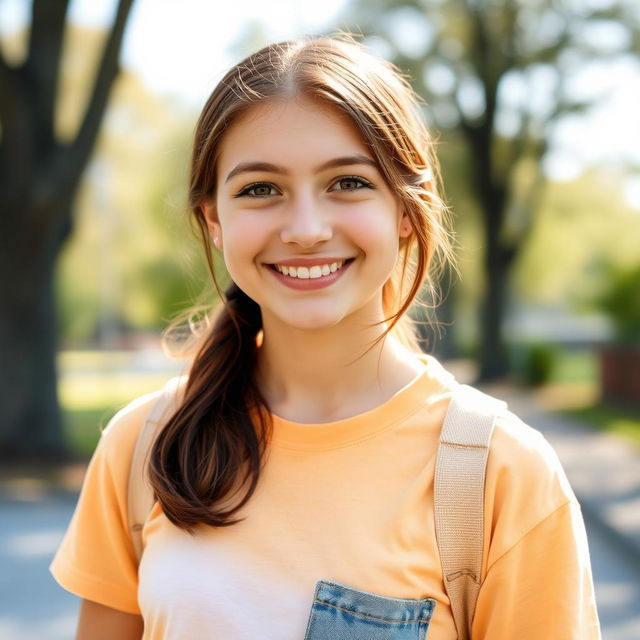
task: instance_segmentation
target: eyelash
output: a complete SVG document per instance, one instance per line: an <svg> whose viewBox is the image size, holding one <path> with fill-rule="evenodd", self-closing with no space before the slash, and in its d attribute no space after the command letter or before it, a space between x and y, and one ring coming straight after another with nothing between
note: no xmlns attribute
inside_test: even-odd
<svg viewBox="0 0 640 640"><path fill-rule="evenodd" d="M332 187L342 181L353 181L361 185L353 189L339 189L336 191L349 192L353 192L364 188L375 189L375 186L370 182L359 176L352 176L343 176L337 179L332 183ZM266 182L257 182L248 185L235 195L234 198L246 197L257 198L265 198L270 197L271 194L265 195L258 195L252 194L249 192L259 187L267 187L275 189L273 184Z"/></svg>
<svg viewBox="0 0 640 640"><path fill-rule="evenodd" d="M361 188L365 188L374 189L374 185L370 182L361 177L353 175L354 176L350 175L341 177L334 181L332 186L340 182L345 181L353 181L357 182L360 186L355 189L351 189L339 190L340 191L355 191Z"/></svg>
<svg viewBox="0 0 640 640"><path fill-rule="evenodd" d="M249 193L251 191L256 188L260 187L264 187L275 188L272 184L264 182L257 182L248 185L235 195L234 198L247 197L258 198L262 198L269 197L269 195L257 195Z"/></svg>

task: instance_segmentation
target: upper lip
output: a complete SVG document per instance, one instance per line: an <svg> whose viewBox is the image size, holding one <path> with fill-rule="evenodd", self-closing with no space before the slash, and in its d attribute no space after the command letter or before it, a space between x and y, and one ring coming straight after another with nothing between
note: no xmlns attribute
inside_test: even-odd
<svg viewBox="0 0 640 640"><path fill-rule="evenodd" d="M317 257L299 257L276 261L268 264L274 264L282 266L295 267L303 266L304 267L309 267L318 265L331 264L335 262L345 262L351 258L331 257L323 257L319 256Z"/></svg>

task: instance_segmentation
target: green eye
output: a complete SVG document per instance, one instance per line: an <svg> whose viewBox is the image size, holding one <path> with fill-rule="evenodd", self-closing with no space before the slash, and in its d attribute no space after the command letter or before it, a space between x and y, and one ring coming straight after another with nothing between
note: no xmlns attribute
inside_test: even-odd
<svg viewBox="0 0 640 640"><path fill-rule="evenodd" d="M365 188L373 189L374 188L372 184L362 178L355 176L346 176L337 180L332 186L331 191L353 191Z"/></svg>
<svg viewBox="0 0 640 640"><path fill-rule="evenodd" d="M255 183L250 185L249 185L240 191L235 197L241 197L245 196L252 197L267 197L278 193L274 186L268 183Z"/></svg>

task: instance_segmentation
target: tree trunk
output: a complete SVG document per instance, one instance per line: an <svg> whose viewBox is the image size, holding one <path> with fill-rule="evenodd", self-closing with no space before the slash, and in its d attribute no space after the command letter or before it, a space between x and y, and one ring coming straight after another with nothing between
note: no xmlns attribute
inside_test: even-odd
<svg viewBox="0 0 640 640"><path fill-rule="evenodd" d="M0 461L59 460L68 457L56 391L56 311L54 291L55 266L60 251L71 230L71 204L81 176L93 149L113 83L118 73L118 58L125 27L133 0L119 0L114 20L97 67L94 84L75 139L65 143L55 138L56 97L60 89L61 68L68 0L33 0L27 57L20 66L10 66L0 52L0 276L0 363L3 368L0 389Z"/></svg>
<svg viewBox="0 0 640 640"><path fill-rule="evenodd" d="M11 225L3 225L5 234L0 260L0 299L2 303L0 314L0 360L3 366L3 381L0 387L0 458L1 462L16 461L59 461L69 457L63 434L63 427L58 404L56 378L56 361L57 337L54 285L55 266L58 250L68 231L60 230L45 247L39 246L35 238L21 232L9 233ZM30 212L24 210L17 212L4 209L5 220L17 219L19 214L29 218Z"/></svg>
<svg viewBox="0 0 640 640"><path fill-rule="evenodd" d="M486 293L483 300L481 312L480 355L479 381L486 381L499 379L506 376L509 371L509 365L506 344L503 337L502 325L507 306L508 280L508 257L504 250L500 248L494 238L488 242L487 253L485 257Z"/></svg>
<svg viewBox="0 0 640 640"><path fill-rule="evenodd" d="M505 376L509 370L506 347L502 333L503 320L506 309L509 266L514 255L513 250L505 248L500 241L505 214L507 187L503 180L495 181L492 172L492 155L493 127L490 120L478 128L466 127L467 140L474 158L472 178L482 213L485 248L484 264L485 292L481 303L480 322L479 381L494 380Z"/></svg>

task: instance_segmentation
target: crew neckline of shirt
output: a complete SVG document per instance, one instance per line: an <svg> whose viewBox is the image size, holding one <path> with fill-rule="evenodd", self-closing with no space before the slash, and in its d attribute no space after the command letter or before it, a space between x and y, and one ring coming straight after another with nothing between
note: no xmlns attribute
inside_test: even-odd
<svg viewBox="0 0 640 640"><path fill-rule="evenodd" d="M418 354L419 358L426 368L384 403L368 411L336 421L323 423L300 423L291 421L271 413L273 429L270 445L281 448L304 450L333 449L356 444L375 436L400 423L423 407L426 403L447 392L457 384L453 375L444 369L437 359L427 354Z"/></svg>

